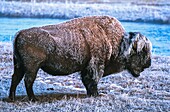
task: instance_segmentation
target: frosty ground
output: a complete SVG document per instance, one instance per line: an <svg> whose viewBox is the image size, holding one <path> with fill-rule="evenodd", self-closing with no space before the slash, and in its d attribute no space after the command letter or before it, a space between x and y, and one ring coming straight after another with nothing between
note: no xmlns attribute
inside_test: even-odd
<svg viewBox="0 0 170 112"><path fill-rule="evenodd" d="M101 79L98 85L100 96L95 98L91 97L91 98L86 97L86 91L81 81L80 75L78 72L67 76L52 76L47 74L40 70L34 84L34 91L39 101L34 103L33 102L29 102L25 91L25 88L23 80L18 86L16 94L17 94L16 102L8 102L7 99L11 82L11 78L13 73L12 50L12 43L0 42L0 112L13 112L26 111L35 112L37 111L41 112L66 111L70 112L71 111L78 112L82 111L89 112L113 112L146 111L156 112L159 111L163 111L167 112L170 111L170 57L166 56L152 56L152 63L151 67L147 69L143 72L139 78L135 78L127 72L125 71L117 74L113 74L107 77ZM73 4L71 3L66 5L65 3L56 4L48 3L28 3L8 2L0 1L0 17L34 17L65 18L71 18L84 16L97 15L109 15L114 16L120 20L131 21L142 21L153 22L170 23L170 3L166 0L161 0L165 2L160 2L160 0L152 0L155 1L159 1L153 4L151 3L145 4L144 2L127 4L115 4Z"/></svg>
<svg viewBox="0 0 170 112"><path fill-rule="evenodd" d="M0 53L0 98L0 111L10 112L27 111L41 111L45 112L54 111L84 111L88 112L95 111L103 112L116 111L114 112L127 111L170 111L170 57L152 56L152 66L144 71L139 78L135 78L127 72L125 71L117 74L113 74L107 77L101 79L98 86L100 94L100 96L95 98L90 98L86 97L86 91L81 81L80 75L78 72L67 76L51 76L47 74L40 70L34 84L34 90L39 101L34 103L33 102L29 102L26 95L25 88L23 81L18 85L17 91L17 98L16 102L10 103L7 99L13 71L12 52L12 43L7 43L1 42L0 45L1 52Z"/></svg>

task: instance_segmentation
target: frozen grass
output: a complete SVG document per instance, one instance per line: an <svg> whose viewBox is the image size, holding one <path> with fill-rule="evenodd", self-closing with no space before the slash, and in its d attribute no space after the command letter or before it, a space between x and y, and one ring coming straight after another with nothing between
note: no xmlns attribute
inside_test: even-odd
<svg viewBox="0 0 170 112"><path fill-rule="evenodd" d="M168 0L120 0L122 1L118 0L7 0L9 1L13 1L28 2L45 2L52 3L50 2L55 3L61 2L64 3L147 3L145 4L150 3L157 3L168 2ZM1 1L7 1L5 0L0 0Z"/></svg>
<svg viewBox="0 0 170 112"><path fill-rule="evenodd" d="M11 81L11 77L13 72L12 53L12 43L6 43L0 42L0 112L17 112L21 111L40 112L51 112L55 111L68 112L72 111L77 112L116 112L147 111L153 112L154 111L163 111L167 112L170 111L170 57L153 56L152 61L152 66L148 69L143 72L139 78L134 78L128 73L126 71L118 74L114 74L104 78L102 78L98 86L101 96L96 98L87 98L85 89L82 83L80 78L79 73L72 74L68 76L63 77L55 76L51 76L47 74L40 70L34 84L34 91L39 101L34 103L33 102L29 102L26 95L25 88L23 81L18 85L17 91L17 101L12 103L8 102L6 98L8 97L9 89ZM151 20L157 18L157 20L163 20L168 21L169 13L169 1L165 0L128 0L132 5L136 4L141 6L139 7L135 6L134 9L132 6L126 5L128 7L122 8L120 4L116 6L112 4L112 6L108 5L81 5L75 4L75 5L63 4L56 5L52 4L46 4L42 6L39 4L26 4L26 5L13 2L9 4L4 2L5 4L0 3L2 7L1 8L1 14L18 14L13 16L18 16L24 14L30 11L25 9L21 7L27 6L27 9L31 9L30 13L36 14L35 12L44 18L43 14L48 17L66 17L70 18L80 16L92 15L95 14L100 15L104 14L116 16L120 19L128 19L135 20L139 18L145 20L148 18ZM94 1L99 4L100 0L86 0L87 3L93 3L90 1ZM106 0L118 3L121 0ZM72 0L77 3L85 0ZM127 3L127 1L123 0L122 2ZM41 6L41 8L35 8ZM59 12L55 12L56 9ZM149 5L149 7L144 5ZM162 6L164 6L162 11ZM54 8L59 7L61 8ZM50 9L52 10L45 10Z"/></svg>
<svg viewBox="0 0 170 112"><path fill-rule="evenodd" d="M87 98L85 89L82 83L80 78L79 73L75 73L68 76L51 76L47 74L40 70L34 84L34 90L39 101L34 103L28 101L25 91L25 87L22 80L17 89L17 101L12 103L7 102L7 98L9 90L11 80L11 76L13 72L12 53L12 43L5 43L1 42L0 45L1 52L0 53L0 112L16 112L23 111L38 112L36 111L43 112L55 111L68 112L72 111L77 112L111 112L113 111L118 112L125 111L123 112L136 111L170 111L170 65L170 57L153 56L152 61L152 66L148 69L143 72L139 78L134 78L128 73L126 71L118 74L114 74L104 78L102 78L98 86L101 96L94 98Z"/></svg>

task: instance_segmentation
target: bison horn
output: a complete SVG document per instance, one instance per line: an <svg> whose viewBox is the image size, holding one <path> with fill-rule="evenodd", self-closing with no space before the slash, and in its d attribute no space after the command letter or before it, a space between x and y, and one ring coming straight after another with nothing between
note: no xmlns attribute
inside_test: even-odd
<svg viewBox="0 0 170 112"><path fill-rule="evenodd" d="M133 47L137 52L138 53L142 51L143 50L145 50L147 52L151 50L151 42L148 40L150 39L148 39L140 33L136 32L135 33L135 34L133 38L135 39L132 41L132 45Z"/></svg>
<svg viewBox="0 0 170 112"><path fill-rule="evenodd" d="M129 34L125 34L124 37L126 40L128 37L129 42L129 46L127 50L124 51L124 55L126 56L132 54L134 53L132 52L136 52L138 53L142 51L143 50L146 52L151 52L152 45L151 44L150 40L148 39L140 33L138 32L129 32Z"/></svg>

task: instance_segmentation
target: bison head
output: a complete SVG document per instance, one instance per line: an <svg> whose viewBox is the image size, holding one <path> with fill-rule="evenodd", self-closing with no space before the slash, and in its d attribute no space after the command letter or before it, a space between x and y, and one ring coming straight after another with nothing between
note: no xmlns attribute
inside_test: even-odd
<svg viewBox="0 0 170 112"><path fill-rule="evenodd" d="M138 32L129 32L129 33L124 35L123 41L121 47L121 51L123 51L122 53L125 60L125 68L135 77L141 76L140 75L140 73L146 68L150 67L151 63L151 52L152 46L150 41L145 36Z"/></svg>

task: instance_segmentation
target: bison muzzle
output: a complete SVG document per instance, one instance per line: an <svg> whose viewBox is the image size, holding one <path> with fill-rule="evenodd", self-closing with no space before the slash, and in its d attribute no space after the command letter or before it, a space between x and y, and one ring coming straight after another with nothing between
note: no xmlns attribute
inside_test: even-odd
<svg viewBox="0 0 170 112"><path fill-rule="evenodd" d="M16 35L14 42L14 50L13 54L14 66L14 73L12 79L9 97L11 100L15 100L15 94L16 88L19 83L24 76L24 78L27 93L29 100L34 101L36 100L32 87L38 71L40 68L44 71L52 75L67 75L79 71L81 75L83 83L87 91L87 96L97 96L98 94L97 84L101 78L110 74L120 72L124 70L128 70L134 77L138 77L143 70L151 65L151 43L145 36L138 32L132 32L126 33L124 29L118 20L113 17L103 16L93 16L91 17L87 17L75 19L71 20L67 22L55 25L51 25L40 27L36 27L19 31Z"/></svg>

